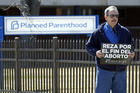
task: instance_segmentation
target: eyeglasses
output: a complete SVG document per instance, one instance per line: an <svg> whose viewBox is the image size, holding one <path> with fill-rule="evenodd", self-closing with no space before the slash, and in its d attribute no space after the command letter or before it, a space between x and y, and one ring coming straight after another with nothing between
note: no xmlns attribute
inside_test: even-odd
<svg viewBox="0 0 140 93"><path fill-rule="evenodd" d="M107 15L112 18L115 17L119 18L119 15L117 14L110 14L112 15Z"/></svg>

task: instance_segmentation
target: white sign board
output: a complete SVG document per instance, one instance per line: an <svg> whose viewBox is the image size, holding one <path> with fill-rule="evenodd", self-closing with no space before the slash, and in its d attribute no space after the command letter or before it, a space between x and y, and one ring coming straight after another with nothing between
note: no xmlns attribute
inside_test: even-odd
<svg viewBox="0 0 140 93"><path fill-rule="evenodd" d="M91 33L95 30L97 26L99 21L98 20L98 16L41 16L25 17L18 16L14 17L5 17L4 21L5 25L5 30L4 34L7 35L30 35L47 34L87 34Z"/></svg>

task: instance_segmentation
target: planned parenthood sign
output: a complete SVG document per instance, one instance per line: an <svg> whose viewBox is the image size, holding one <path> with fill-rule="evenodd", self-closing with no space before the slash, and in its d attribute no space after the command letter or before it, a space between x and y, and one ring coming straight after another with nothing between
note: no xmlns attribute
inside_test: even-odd
<svg viewBox="0 0 140 93"><path fill-rule="evenodd" d="M98 16L41 16L25 17L18 16L14 17L5 17L4 20L5 26L5 30L4 34L7 35L29 35L46 34L89 34L93 32L96 28L97 27L99 22L98 20Z"/></svg>

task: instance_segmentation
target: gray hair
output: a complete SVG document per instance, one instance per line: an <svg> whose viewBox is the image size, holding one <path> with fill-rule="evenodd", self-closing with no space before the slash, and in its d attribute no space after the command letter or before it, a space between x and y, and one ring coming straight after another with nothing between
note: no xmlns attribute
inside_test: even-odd
<svg viewBox="0 0 140 93"><path fill-rule="evenodd" d="M104 15L107 16L108 16L109 11L114 10L117 12L118 12L119 15L119 13L117 7L115 6L110 6L106 8L104 12Z"/></svg>

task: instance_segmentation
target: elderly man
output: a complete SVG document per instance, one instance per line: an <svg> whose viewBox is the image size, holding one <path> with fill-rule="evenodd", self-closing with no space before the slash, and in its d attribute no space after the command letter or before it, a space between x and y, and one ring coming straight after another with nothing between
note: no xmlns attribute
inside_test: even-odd
<svg viewBox="0 0 140 93"><path fill-rule="evenodd" d="M100 25L93 33L86 44L86 48L88 52L89 53L94 56L96 56L97 68L96 84L95 93L110 93L110 90L112 90L112 93L126 93L126 65L107 65L101 64L100 59L105 56L104 55L101 51L101 44L103 43L120 44L130 44L134 45L133 42L131 34L128 30L128 29L123 26L122 26L118 23L119 13L117 7L113 6L110 6L106 8L104 12L104 17L106 21L106 22ZM133 59L135 54L133 52L129 54L129 57Z"/></svg>

